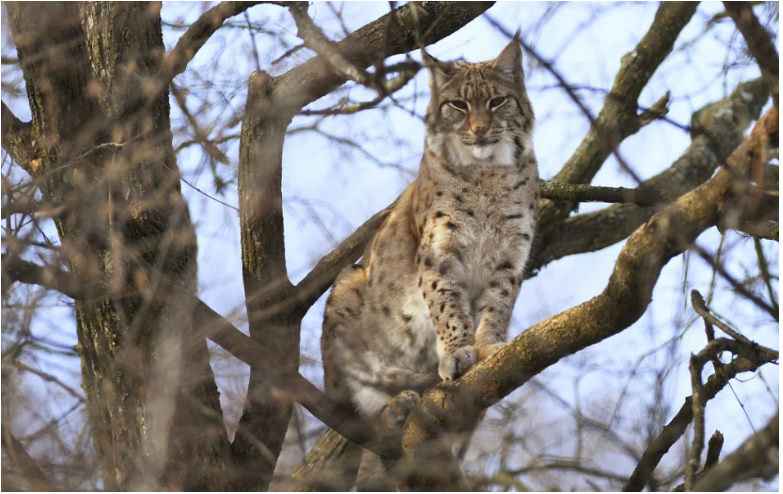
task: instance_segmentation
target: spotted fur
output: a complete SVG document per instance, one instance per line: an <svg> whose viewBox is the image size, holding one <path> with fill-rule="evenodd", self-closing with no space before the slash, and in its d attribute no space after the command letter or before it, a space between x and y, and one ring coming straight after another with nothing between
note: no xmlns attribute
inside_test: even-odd
<svg viewBox="0 0 783 494"><path fill-rule="evenodd" d="M361 263L345 269L340 275L327 302L322 340L326 390L333 398L357 408L362 415L384 427L398 427L415 404L418 393L442 379L457 379L479 360L493 353L505 342L513 306L519 291L536 226L539 199L537 166L531 139L535 117L524 86L521 49L514 39L495 60L479 63L439 62L425 55L425 64L430 65L432 97L426 115L426 141L418 178L405 190L366 251Z"/></svg>

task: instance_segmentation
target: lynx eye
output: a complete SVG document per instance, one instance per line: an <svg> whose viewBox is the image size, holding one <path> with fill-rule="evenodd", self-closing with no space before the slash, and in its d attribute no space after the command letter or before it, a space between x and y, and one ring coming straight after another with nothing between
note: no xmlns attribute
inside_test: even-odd
<svg viewBox="0 0 783 494"><path fill-rule="evenodd" d="M468 111L469 107L468 103L464 101L456 100L454 101L450 101L449 100L448 105L460 111L464 112Z"/></svg>
<svg viewBox="0 0 783 494"><path fill-rule="evenodd" d="M507 99L506 97L498 97L491 99L488 103L488 109L493 110L494 110L506 103Z"/></svg>

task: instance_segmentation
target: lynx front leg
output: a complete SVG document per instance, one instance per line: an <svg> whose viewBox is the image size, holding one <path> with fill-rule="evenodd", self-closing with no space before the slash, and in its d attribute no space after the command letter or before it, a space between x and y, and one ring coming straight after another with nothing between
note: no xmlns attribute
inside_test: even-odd
<svg viewBox="0 0 783 494"><path fill-rule="evenodd" d="M498 266L490 277L482 294L476 302L476 312L479 317L479 322L476 332L476 346L479 350L479 360L486 358L494 353L505 344L507 337L510 320L514 304L520 288L522 273L517 273L514 265L510 262L505 262Z"/></svg>
<svg viewBox="0 0 783 494"><path fill-rule="evenodd" d="M475 327L466 302L465 286L455 281L462 278L462 266L455 258L448 256L436 256L431 250L422 248L417 258L419 274L419 285L430 312L437 334L438 353L440 357L439 374L443 379L455 379L466 372L478 359L478 350L474 347Z"/></svg>

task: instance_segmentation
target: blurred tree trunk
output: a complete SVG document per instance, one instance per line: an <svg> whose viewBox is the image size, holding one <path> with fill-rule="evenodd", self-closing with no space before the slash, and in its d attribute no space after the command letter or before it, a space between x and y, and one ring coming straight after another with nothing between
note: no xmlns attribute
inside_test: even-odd
<svg viewBox="0 0 783 494"><path fill-rule="evenodd" d="M11 28L24 74L31 111L33 159L25 167L41 189L44 202L58 211L55 220L68 270L87 280L105 280L110 299L75 302L80 357L94 443L103 472L105 490L224 490L229 447L205 340L183 347L193 311L184 294L196 293L196 252L195 237L188 208L181 194L170 129L168 90L155 91L154 79L164 54L158 3L57 2L44 4L19 3L7 4Z"/></svg>

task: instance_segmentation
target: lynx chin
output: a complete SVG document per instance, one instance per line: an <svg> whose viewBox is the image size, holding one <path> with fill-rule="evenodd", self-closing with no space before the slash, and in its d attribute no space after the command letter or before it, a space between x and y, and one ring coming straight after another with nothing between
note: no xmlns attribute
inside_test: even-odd
<svg viewBox="0 0 783 494"><path fill-rule="evenodd" d="M497 351L505 343L512 310L518 294L537 223L539 196L537 163L532 146L533 111L525 89L521 50L515 38L495 60L478 63L437 61L424 54L425 64L430 70L432 96L425 117L426 131L425 146L418 177L403 193L363 255L361 262L342 270L327 301L321 342L326 391L332 398L359 411L363 417L384 430L399 428L420 397L418 393L442 380L457 379L480 360Z"/></svg>

